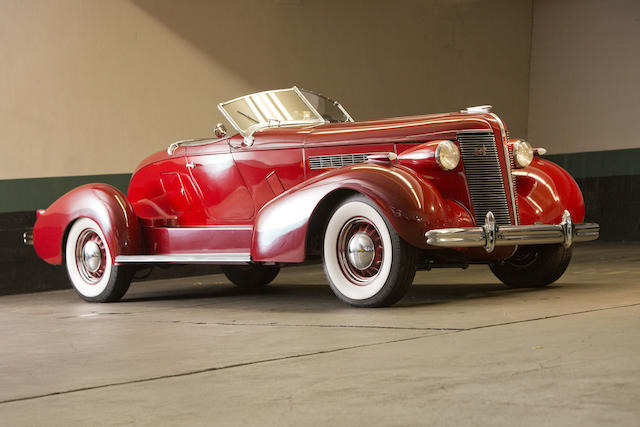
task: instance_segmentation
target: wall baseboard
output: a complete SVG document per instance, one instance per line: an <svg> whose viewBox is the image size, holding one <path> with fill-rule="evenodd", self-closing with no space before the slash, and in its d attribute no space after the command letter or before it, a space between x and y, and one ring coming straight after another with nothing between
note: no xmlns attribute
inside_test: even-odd
<svg viewBox="0 0 640 427"><path fill-rule="evenodd" d="M640 175L628 175L626 176L614 176L579 178L575 179L583 192L586 212L585 221L600 223L600 241L640 241Z"/></svg>
<svg viewBox="0 0 640 427"><path fill-rule="evenodd" d="M30 210L43 209L47 207L65 193L79 186L90 183L103 183L111 185L119 189L126 194L131 174L113 174L36 178L14 179L0 180L0 213L26 211Z"/></svg>

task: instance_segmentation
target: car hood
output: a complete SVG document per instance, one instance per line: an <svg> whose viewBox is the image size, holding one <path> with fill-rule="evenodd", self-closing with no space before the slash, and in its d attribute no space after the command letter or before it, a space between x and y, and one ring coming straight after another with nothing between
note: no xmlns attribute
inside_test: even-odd
<svg viewBox="0 0 640 427"><path fill-rule="evenodd" d="M495 115L482 113L477 114L461 113L443 113L437 114L403 117L348 123L336 123L320 125L311 129L305 139L305 146L320 146L337 144L352 144L392 142L420 142L434 137L446 139L455 137L455 133L460 130L480 129L484 130L493 128L499 129L498 119Z"/></svg>

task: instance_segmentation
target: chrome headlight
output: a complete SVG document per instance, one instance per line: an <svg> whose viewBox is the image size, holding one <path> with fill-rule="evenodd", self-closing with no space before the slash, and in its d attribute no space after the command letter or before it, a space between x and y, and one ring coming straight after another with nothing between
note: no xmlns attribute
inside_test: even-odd
<svg viewBox="0 0 640 427"><path fill-rule="evenodd" d="M523 140L517 140L513 145L513 155L515 166L519 168L523 168L529 166L533 158L534 154L533 150L530 144Z"/></svg>
<svg viewBox="0 0 640 427"><path fill-rule="evenodd" d="M439 143L436 149L435 154L435 159L437 163L442 169L446 170L450 170L455 169L458 165L460 158L460 152L457 145L454 142L446 140Z"/></svg>

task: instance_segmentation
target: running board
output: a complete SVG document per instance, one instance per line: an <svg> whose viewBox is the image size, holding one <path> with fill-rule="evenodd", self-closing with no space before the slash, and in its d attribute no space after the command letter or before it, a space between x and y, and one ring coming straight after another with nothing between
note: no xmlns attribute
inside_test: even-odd
<svg viewBox="0 0 640 427"><path fill-rule="evenodd" d="M249 253L220 253L216 254L171 254L149 255L120 255L115 258L115 262L119 264L132 263L146 263L150 264L157 263L196 264L242 264L251 262L251 258Z"/></svg>

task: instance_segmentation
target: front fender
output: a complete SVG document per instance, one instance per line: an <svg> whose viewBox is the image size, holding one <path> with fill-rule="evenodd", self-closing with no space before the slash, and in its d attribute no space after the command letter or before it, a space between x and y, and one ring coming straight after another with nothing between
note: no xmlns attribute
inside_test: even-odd
<svg viewBox="0 0 640 427"><path fill-rule="evenodd" d="M580 223L584 221L585 210L583 196L576 182L564 169L552 162L535 157L532 163L524 169L515 169L511 172L516 178L516 185L518 197L518 205L520 217L520 223L524 225L533 224L537 222L545 224L555 224L560 223L564 210L568 210L574 223Z"/></svg>
<svg viewBox="0 0 640 427"><path fill-rule="evenodd" d="M87 184L72 190L62 196L43 212L38 217L33 230L33 241L35 251L42 259L51 264L61 264L65 234L69 225L78 218L87 217L97 222L100 227L106 239L113 258L118 255L125 254L138 254L142 252L142 241L139 223L133 209L124 194L114 187L104 184Z"/></svg>
<svg viewBox="0 0 640 427"><path fill-rule="evenodd" d="M305 259L306 241L309 222L320 203L336 192L345 190L364 194L375 202L395 230L405 241L419 248L426 248L425 231L434 228L441 228L455 224L459 226L473 226L473 220L470 214L460 205L442 197L436 188L407 167L382 164L358 164L337 169L315 177L293 188L274 199L262 208L256 217L251 251L254 261L287 262L300 262Z"/></svg>

